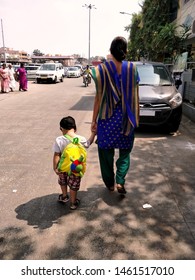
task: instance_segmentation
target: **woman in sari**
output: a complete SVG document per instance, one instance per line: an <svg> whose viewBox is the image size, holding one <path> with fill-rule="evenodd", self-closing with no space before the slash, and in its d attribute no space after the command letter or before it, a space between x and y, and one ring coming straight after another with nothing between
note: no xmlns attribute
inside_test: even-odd
<svg viewBox="0 0 195 280"><path fill-rule="evenodd" d="M92 70L92 75L95 82L96 90L96 94L94 102L91 130L97 132L97 138L99 161L102 178L109 191L114 191L115 187L115 183L118 192L123 195L126 194L125 183L125 178L130 166L130 154L132 150L134 142L134 129L138 126L139 120L139 103L138 88L139 78L136 65L131 62L124 61L127 53L127 42L125 38L121 37L116 37L112 42L110 48L112 59L101 64ZM116 175L114 171L114 161L115 149L119 149L118 158L116 161Z"/></svg>
<svg viewBox="0 0 195 280"><path fill-rule="evenodd" d="M15 88L16 84L15 77L14 76L15 72L11 64L9 64L8 67L8 73L10 81L9 82L9 86L11 91L13 92Z"/></svg>
<svg viewBox="0 0 195 280"><path fill-rule="evenodd" d="M19 67L17 71L19 86L19 91L24 90L22 91L27 91L27 74L26 70L24 66L24 63L21 63L20 65L20 69Z"/></svg>
<svg viewBox="0 0 195 280"><path fill-rule="evenodd" d="M0 70L1 89L1 92L4 93L8 93L10 91L9 84L9 79L8 68L7 70L6 65L4 62L1 69Z"/></svg>

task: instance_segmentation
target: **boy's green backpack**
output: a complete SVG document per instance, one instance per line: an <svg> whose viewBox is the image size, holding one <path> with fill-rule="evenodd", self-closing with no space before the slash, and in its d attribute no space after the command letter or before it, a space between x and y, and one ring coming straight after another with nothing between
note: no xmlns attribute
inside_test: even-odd
<svg viewBox="0 0 195 280"><path fill-rule="evenodd" d="M70 175L73 174L76 176L80 176L81 178L84 174L86 170L86 160L87 154L86 150L79 142L79 138L77 137L73 138L66 134L67 135L64 135L67 139L71 141L66 147L65 147L60 159L58 166L58 170L61 172L67 172L69 176Z"/></svg>

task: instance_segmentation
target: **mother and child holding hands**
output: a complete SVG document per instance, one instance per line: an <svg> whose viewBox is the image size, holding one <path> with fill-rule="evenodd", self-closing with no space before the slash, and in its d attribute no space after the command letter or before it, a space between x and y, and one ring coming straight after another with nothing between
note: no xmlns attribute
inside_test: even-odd
<svg viewBox="0 0 195 280"><path fill-rule="evenodd" d="M91 128L91 134L88 140L84 137L76 134L76 124L74 119L70 116L63 118L60 122L60 128L62 132L61 136L57 137L53 147L54 154L53 161L53 168L58 177L58 182L61 187L62 192L59 196L58 200L63 203L69 202L69 196L67 192L68 185L70 189L70 209L75 211L81 202L77 197L77 193L80 187L81 177L78 173L70 172L60 172L59 165L65 147L76 138L84 148L88 148L93 142L97 134L97 142L100 168L103 181L108 190L112 192L117 188L118 194L126 195L125 179L130 166L130 154L132 150L134 142L134 131L139 123L139 77L136 66L134 63L125 60L127 53L127 42L124 37L118 36L111 43L110 47L111 59L93 68L91 74L95 83L96 93L94 101ZM119 151L117 160L114 159L116 148ZM116 170L114 173L114 166L116 163ZM79 161L80 166L83 165Z"/></svg>

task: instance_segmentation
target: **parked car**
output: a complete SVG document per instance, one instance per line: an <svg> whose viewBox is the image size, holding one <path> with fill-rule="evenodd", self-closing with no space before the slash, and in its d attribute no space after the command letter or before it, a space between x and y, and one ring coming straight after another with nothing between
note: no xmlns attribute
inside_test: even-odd
<svg viewBox="0 0 195 280"><path fill-rule="evenodd" d="M12 66L15 72L16 71L20 68L20 65L18 64L16 65L12 65Z"/></svg>
<svg viewBox="0 0 195 280"><path fill-rule="evenodd" d="M94 69L96 67L93 65L88 66L91 68L89 69Z"/></svg>
<svg viewBox="0 0 195 280"><path fill-rule="evenodd" d="M60 63L45 63L41 65L41 66L38 70L36 74L36 79L37 83L40 83L42 81L51 82L55 83L59 81L63 82L64 74L64 69L62 64Z"/></svg>
<svg viewBox="0 0 195 280"><path fill-rule="evenodd" d="M176 132L178 129L181 121L182 113L182 96L177 90L175 86L174 81L169 71L163 63L151 62L144 63L140 62L135 62L137 66L138 71L140 78L139 88L140 110L140 125L146 125L162 127L167 132Z"/></svg>
<svg viewBox="0 0 195 280"><path fill-rule="evenodd" d="M80 69L80 73L82 76L83 70L83 66L80 64L75 64L74 67L76 67Z"/></svg>
<svg viewBox="0 0 195 280"><path fill-rule="evenodd" d="M64 77L68 76L67 75L67 73L68 67L63 67L64 69Z"/></svg>
<svg viewBox="0 0 195 280"><path fill-rule="evenodd" d="M68 78L73 77L80 77L81 76L80 69L78 67L72 66L74 67L68 67L67 72L67 76Z"/></svg>
<svg viewBox="0 0 195 280"><path fill-rule="evenodd" d="M27 72L27 79L30 80L36 80L36 75L37 71L40 67L42 65L28 65L26 66L25 67L25 68Z"/></svg>

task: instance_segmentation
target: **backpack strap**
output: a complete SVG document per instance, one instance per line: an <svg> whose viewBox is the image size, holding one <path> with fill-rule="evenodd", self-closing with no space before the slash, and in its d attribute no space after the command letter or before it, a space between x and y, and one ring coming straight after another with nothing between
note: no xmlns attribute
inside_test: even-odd
<svg viewBox="0 0 195 280"><path fill-rule="evenodd" d="M79 138L77 137L72 138L72 137L67 134L65 134L64 137L65 137L71 142L74 144L79 144Z"/></svg>

